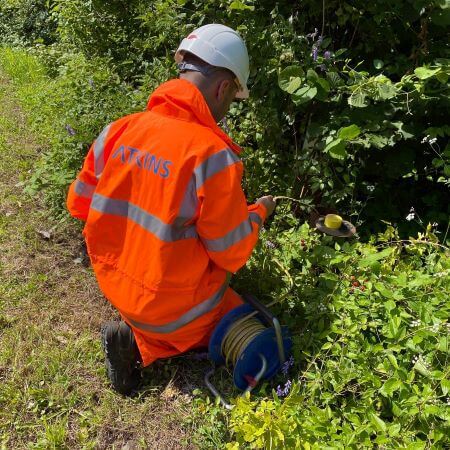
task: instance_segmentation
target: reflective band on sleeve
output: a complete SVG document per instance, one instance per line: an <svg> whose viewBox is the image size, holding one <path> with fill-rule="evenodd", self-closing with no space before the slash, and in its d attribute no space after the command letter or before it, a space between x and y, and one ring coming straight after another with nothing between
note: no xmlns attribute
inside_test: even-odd
<svg viewBox="0 0 450 450"><path fill-rule="evenodd" d="M226 149L214 154L207 159L197 167L195 168L194 172L196 179L196 188L198 189L204 184L206 180L227 167L232 165L240 161L239 157L230 149L226 148Z"/></svg>
<svg viewBox="0 0 450 450"><path fill-rule="evenodd" d="M165 223L157 217L147 212L141 208L127 201L108 198L99 194L94 194L91 205L91 209L107 214L124 217L132 221L140 226L160 239L167 242L171 242L183 239L195 238L198 236L194 226L182 228Z"/></svg>
<svg viewBox="0 0 450 450"><path fill-rule="evenodd" d="M251 222L255 223L259 226L261 226L263 222L262 218L257 214L257 213L253 212L249 214L250 220Z"/></svg>
<svg viewBox="0 0 450 450"><path fill-rule="evenodd" d="M257 224L259 226L261 225L262 221L259 215L255 213L250 213L249 218L244 221L239 225L224 236L220 238L214 239L201 239L206 248L211 251L224 251L233 245L239 242L245 238L253 232L252 222Z"/></svg>
<svg viewBox="0 0 450 450"><path fill-rule="evenodd" d="M211 251L223 251L233 245L237 243L252 233L252 226L250 221L248 218L239 225L224 236L220 238L214 239L201 239L207 249Z"/></svg>
<svg viewBox="0 0 450 450"><path fill-rule="evenodd" d="M103 171L105 163L104 158L104 150L106 138L111 126L112 125L107 125L109 126L105 127L94 143L93 154L94 152L94 165L95 175L97 179L99 179Z"/></svg>
<svg viewBox="0 0 450 450"><path fill-rule="evenodd" d="M228 286L229 276L227 276L227 280L215 294L201 303L195 306L175 320L163 325L154 325L138 322L127 317L128 322L133 326L144 331L163 334L171 333L188 324L198 318L214 309L220 302Z"/></svg>
<svg viewBox="0 0 450 450"><path fill-rule="evenodd" d="M78 196L88 198L92 198L93 195L96 187L95 185L89 184L78 179L75 181L74 190L75 192Z"/></svg>

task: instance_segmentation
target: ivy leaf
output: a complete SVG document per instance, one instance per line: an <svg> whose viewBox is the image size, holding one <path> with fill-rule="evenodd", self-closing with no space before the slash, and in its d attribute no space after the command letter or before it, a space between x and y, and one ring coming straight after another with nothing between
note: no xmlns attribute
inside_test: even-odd
<svg viewBox="0 0 450 450"><path fill-rule="evenodd" d="M423 80L427 79L437 74L440 70L440 68L432 69L422 66L423 67L419 67L414 70L415 75L420 79Z"/></svg>
<svg viewBox="0 0 450 450"><path fill-rule="evenodd" d="M278 78L278 82L279 86L282 90L292 94L301 87L302 81L304 76L304 72L301 67L297 66L288 66L280 72Z"/></svg>
<svg viewBox="0 0 450 450"><path fill-rule="evenodd" d="M316 96L317 92L317 88L307 85L297 90L292 96L292 98L295 104L299 105L307 102L311 100Z"/></svg>
<svg viewBox="0 0 450 450"><path fill-rule="evenodd" d="M352 93L348 99L348 104L355 107L362 108L367 106L367 104L365 100L366 99L366 95L365 94L361 92L357 92L356 94Z"/></svg>
<svg viewBox="0 0 450 450"><path fill-rule="evenodd" d="M324 150L324 151L329 153L333 158L343 160L347 155L345 144L342 140L338 138L338 139L334 140L327 145Z"/></svg>
<svg viewBox="0 0 450 450"><path fill-rule="evenodd" d="M361 132L360 128L357 125L353 124L349 126L341 128L338 132L338 137L339 139L347 141L355 139L360 133Z"/></svg>

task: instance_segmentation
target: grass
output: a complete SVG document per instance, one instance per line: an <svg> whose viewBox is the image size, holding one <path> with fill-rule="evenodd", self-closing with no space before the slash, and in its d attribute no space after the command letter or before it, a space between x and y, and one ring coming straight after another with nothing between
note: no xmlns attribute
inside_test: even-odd
<svg viewBox="0 0 450 450"><path fill-rule="evenodd" d="M49 89L50 83L41 67L29 55L9 51L8 78L0 73L0 100L2 107L0 114L0 449L32 448L37 449L102 449L139 448L168 449L221 448L226 433L223 411L195 393L204 393L202 375L209 364L187 357L158 363L147 370L143 389L136 398L124 398L114 393L107 384L99 338L100 323L118 316L99 292L92 270L80 263L81 236L75 223L56 223L49 216L42 199L28 197L23 192L24 182L29 178L44 142L30 131L24 112L39 105L33 104L32 91ZM43 230L50 233L49 239L42 234Z"/></svg>

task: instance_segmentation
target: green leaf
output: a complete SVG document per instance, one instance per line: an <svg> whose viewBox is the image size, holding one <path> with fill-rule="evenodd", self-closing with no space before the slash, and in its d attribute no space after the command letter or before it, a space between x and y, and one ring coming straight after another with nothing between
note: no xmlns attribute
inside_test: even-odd
<svg viewBox="0 0 450 450"><path fill-rule="evenodd" d="M302 81L304 77L304 72L302 68L298 66L288 66L279 73L278 80L279 87L283 90L291 94L295 92L296 90L300 88Z"/></svg>
<svg viewBox="0 0 450 450"><path fill-rule="evenodd" d="M334 72L328 72L326 75L327 78L332 88L333 87L334 88L338 86L342 83L342 80L338 73Z"/></svg>
<svg viewBox="0 0 450 450"><path fill-rule="evenodd" d="M383 284L379 282L374 282L374 286L378 292L380 292L383 297L388 298L392 298L392 291L386 288ZM386 302L385 305L386 310L388 311L395 308L395 303L391 301L392 302Z"/></svg>
<svg viewBox="0 0 450 450"><path fill-rule="evenodd" d="M345 147L345 143L340 139L336 139L331 142L325 147L324 151L329 153L333 158L343 160L347 155L347 153Z"/></svg>
<svg viewBox="0 0 450 450"><path fill-rule="evenodd" d="M358 93L352 93L348 99L348 101L349 105L360 108L366 107L367 105L366 100L365 102L366 96L365 94L361 92L356 92Z"/></svg>
<svg viewBox="0 0 450 450"><path fill-rule="evenodd" d="M384 62L382 60L378 59L374 59L373 62L373 64L376 69L380 69L384 66Z"/></svg>
<svg viewBox="0 0 450 450"><path fill-rule="evenodd" d="M249 10L254 11L255 7L251 5L247 5L241 1L237 0L235 0L229 5L229 9L234 10Z"/></svg>
<svg viewBox="0 0 450 450"><path fill-rule="evenodd" d="M431 373L420 359L415 363L414 368L415 370L422 375L426 377L430 377L431 375Z"/></svg>
<svg viewBox="0 0 450 450"><path fill-rule="evenodd" d="M374 413L370 413L370 421L377 431L381 432L385 432L387 428L385 422Z"/></svg>
<svg viewBox="0 0 450 450"><path fill-rule="evenodd" d="M414 72L419 79L424 80L429 78L435 75L441 70L440 68L432 69L423 66L415 69Z"/></svg>
<svg viewBox="0 0 450 450"><path fill-rule="evenodd" d="M345 127L339 129L338 134L338 138L342 140L348 141L354 139L359 135L361 131L359 127L357 125L353 124L352 125Z"/></svg>
<svg viewBox="0 0 450 450"><path fill-rule="evenodd" d="M367 267L372 266L373 263L387 257L391 255L394 250L393 248L386 248L380 252L374 253L367 256L359 261L359 266L362 267Z"/></svg>
<svg viewBox="0 0 450 450"><path fill-rule="evenodd" d="M449 75L447 73L443 72L440 72L436 74L436 78L439 79L437 80L443 84L446 84L449 78Z"/></svg>
<svg viewBox="0 0 450 450"><path fill-rule="evenodd" d="M292 96L292 100L293 100L295 104L299 105L307 102L311 100L316 96L317 92L317 88L307 85L297 90Z"/></svg>
<svg viewBox="0 0 450 450"><path fill-rule="evenodd" d="M383 100L387 100L392 98L396 96L397 94L397 89L393 84L389 82L390 83L381 83L377 85L377 89L379 98Z"/></svg>
<svg viewBox="0 0 450 450"><path fill-rule="evenodd" d="M383 396L388 397L392 397L392 395L395 391L400 389L403 383L399 380L394 378L390 378L392 379L387 380L384 384L379 390L379 391Z"/></svg>
<svg viewBox="0 0 450 450"><path fill-rule="evenodd" d="M396 358L392 353L388 353L387 356L387 357L394 368L397 369L399 368L398 363Z"/></svg>
<svg viewBox="0 0 450 450"><path fill-rule="evenodd" d="M444 379L442 379L441 382L440 382L443 395L447 395L450 391L450 380Z"/></svg>
<svg viewBox="0 0 450 450"><path fill-rule="evenodd" d="M308 81L311 81L316 82L319 78L318 74L312 69L309 69L308 68L306 77Z"/></svg>

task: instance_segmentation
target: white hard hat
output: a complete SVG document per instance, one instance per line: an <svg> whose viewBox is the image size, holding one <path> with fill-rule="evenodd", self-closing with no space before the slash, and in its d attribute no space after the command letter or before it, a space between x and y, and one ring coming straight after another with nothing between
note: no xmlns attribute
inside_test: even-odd
<svg viewBox="0 0 450 450"><path fill-rule="evenodd" d="M235 96L238 98L247 98L249 94L247 86L247 82L249 75L249 59L247 49L243 40L237 32L226 26L218 24L207 24L195 30L186 37L181 43L175 54L175 59L177 63L182 63L184 52L189 52L213 66L226 68L232 72L237 78L240 85L240 89Z"/></svg>

